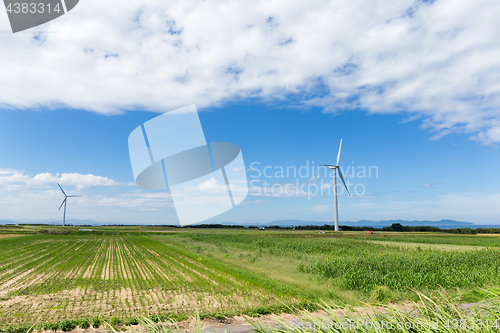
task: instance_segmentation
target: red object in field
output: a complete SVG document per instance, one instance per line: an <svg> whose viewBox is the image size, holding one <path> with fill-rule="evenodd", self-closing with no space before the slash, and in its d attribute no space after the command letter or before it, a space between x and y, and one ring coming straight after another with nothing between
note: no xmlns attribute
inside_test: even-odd
<svg viewBox="0 0 500 333"><path fill-rule="evenodd" d="M363 233L367 234L373 234L373 231L369 230L368 230Z"/></svg>

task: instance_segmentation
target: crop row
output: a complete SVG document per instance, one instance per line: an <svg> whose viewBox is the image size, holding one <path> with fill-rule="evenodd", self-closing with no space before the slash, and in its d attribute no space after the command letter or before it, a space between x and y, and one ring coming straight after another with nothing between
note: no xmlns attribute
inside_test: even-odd
<svg viewBox="0 0 500 333"><path fill-rule="evenodd" d="M110 316L130 317L134 315L162 312L190 311L196 308L209 311L224 311L256 305L264 305L276 300L273 292L239 280L232 275L209 266L200 258L187 252L145 236L42 236L34 235L15 240L11 239L0 240L0 296L0 322L44 322L84 316Z"/></svg>

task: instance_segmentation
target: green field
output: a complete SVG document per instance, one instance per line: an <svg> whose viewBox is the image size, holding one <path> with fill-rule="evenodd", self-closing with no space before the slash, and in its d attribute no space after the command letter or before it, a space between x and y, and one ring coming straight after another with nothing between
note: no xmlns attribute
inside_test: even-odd
<svg viewBox="0 0 500 333"><path fill-rule="evenodd" d="M160 242L152 237L135 235L125 236L82 236L72 235L58 236L34 235L1 239L0 244L0 323L38 323L96 316L107 318L114 316L125 318L146 314L191 312L193 308L203 312L226 312L261 306L275 305L278 297L282 296L286 301L294 301L278 290L271 291L271 287L236 269L227 268L220 264L167 244Z"/></svg>
<svg viewBox="0 0 500 333"><path fill-rule="evenodd" d="M284 305L305 306L310 302L326 301L331 303L356 305L365 302L396 302L415 297L412 289L427 292L444 288L454 295L460 294L459 289L469 297L480 295L477 288L495 288L500 286L500 238L492 236L392 233L368 235L354 232L320 234L311 231L232 229L174 229L146 227L99 227L94 233L80 232L76 228L34 227L0 227L0 326L56 322L61 320L99 317L103 319L115 317L121 320L145 315L158 314L173 318L191 315L197 310L203 315L257 314L284 310ZM435 248L426 248L424 244L436 244Z"/></svg>

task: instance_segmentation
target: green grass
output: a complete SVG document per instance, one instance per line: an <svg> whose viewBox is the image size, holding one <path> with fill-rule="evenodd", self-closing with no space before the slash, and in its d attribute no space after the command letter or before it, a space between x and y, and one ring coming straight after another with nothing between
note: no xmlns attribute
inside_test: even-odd
<svg viewBox="0 0 500 333"><path fill-rule="evenodd" d="M500 285L500 253L495 250L481 250L470 252L457 252L453 253L440 251L407 251L395 252L391 254L375 252L356 257L336 257L299 266L304 271L330 278L340 288L369 292L378 286L386 286L393 290L406 290L412 288L420 290L436 289L440 287L449 288L462 288L481 287L487 285Z"/></svg>
<svg viewBox="0 0 500 333"><path fill-rule="evenodd" d="M353 309L342 309L324 303L322 307L326 317L306 311L302 311L298 319L293 321L279 320L280 328L260 324L254 321L249 320L255 331L260 333L317 332L364 332L368 333L381 332L447 332L451 333L458 332L500 332L500 302L496 293L494 300L479 306L468 309L463 308L445 294L442 293L435 297L431 297L418 293L419 301L408 304L409 309L402 309L391 306L368 307L368 314L357 312ZM155 333L159 331L156 325L157 330L147 329L148 333Z"/></svg>
<svg viewBox="0 0 500 333"><path fill-rule="evenodd" d="M143 315L175 319L187 318L198 310L201 318L218 318L244 313L253 316L286 310L288 306L313 309L317 302L357 305L365 303L400 301L417 297L412 288L428 292L444 288L453 295L463 294L464 299L474 301L489 297L481 288L496 290L500 285L500 264L499 239L495 237L468 235L390 233L369 235L355 232L319 234L315 231L216 229L175 229L148 227L98 227L94 233L80 232L75 228L67 228L40 226L31 227L8 228L10 237L0 238L0 326L28 327L32 324L53 323L69 327L86 318L89 325L107 322L131 323ZM430 250L424 244L434 245Z"/></svg>
<svg viewBox="0 0 500 333"><path fill-rule="evenodd" d="M360 233L329 234L325 235L287 232L277 233L247 233L241 231L224 233L183 233L155 236L166 241L235 265L239 265L248 269L301 288L322 299L333 299L353 304L378 298L374 295L374 290L387 287L391 292L387 300L398 301L408 297L410 288L429 291L442 287L454 292L459 288L466 292L481 287L500 285L500 253L495 246L485 250L482 246L472 246L476 241L476 237L484 238L494 245L496 241L495 237L440 235L407 234L395 236L391 234L387 237L370 235L366 236ZM416 241L414 243L386 241L402 246L397 247L380 244L374 239ZM428 244L436 244L433 249L415 246L429 236ZM434 242L444 240L456 245L439 245ZM279 269L272 271L273 266Z"/></svg>
<svg viewBox="0 0 500 333"><path fill-rule="evenodd" d="M410 333L419 332L443 332L447 333L464 332L500 332L500 307L499 294L492 294L493 299L488 302L472 308L463 308L445 293L441 292L434 296L417 293L418 301L407 304L405 308L383 305L375 307L368 305L361 311L351 308L343 308L325 303L317 305L323 310L321 314L305 310L296 311L298 315L287 320L278 319L272 324L263 324L255 319L246 317L248 329L261 333L324 332L363 332L367 333L396 332ZM139 319L140 327L132 328L131 332L164 333L183 332L175 321L169 321L165 324L159 323L148 318ZM200 316L196 315L194 323L188 326L185 332L189 330L197 333L201 333L201 323ZM118 333L114 328L113 332Z"/></svg>
<svg viewBox="0 0 500 333"><path fill-rule="evenodd" d="M164 235L158 235L157 238L166 240L176 244L186 245L190 248L199 252L208 249L207 246L215 247L219 251L227 253L236 249L249 251L256 254L262 253L271 254L275 256L300 258L310 255L333 255L346 256L357 255L366 251L379 250L390 252L391 250L378 245L370 243L363 239L359 239L351 237L342 237L342 234L337 235L331 234L327 234L334 237L322 237L321 235L308 233L293 233L289 232L277 233L269 233L265 232L258 234L242 231L238 232L218 233L179 233ZM197 244L197 247L192 245Z"/></svg>
<svg viewBox="0 0 500 333"><path fill-rule="evenodd" d="M414 249L421 250L431 249L435 250L452 252L457 251L470 251L482 249L487 249L488 247L465 245L440 244L424 243L399 242L391 241L385 241L371 240L368 242L372 243L391 246L394 247L399 247L412 250Z"/></svg>
<svg viewBox="0 0 500 333"><path fill-rule="evenodd" d="M384 235L376 234L365 236L360 236L364 238L362 239L393 242L408 242L413 243L436 244L465 245L471 246L494 247L500 247L500 234L497 236L488 236L466 235L440 234L405 233L404 233L393 233Z"/></svg>

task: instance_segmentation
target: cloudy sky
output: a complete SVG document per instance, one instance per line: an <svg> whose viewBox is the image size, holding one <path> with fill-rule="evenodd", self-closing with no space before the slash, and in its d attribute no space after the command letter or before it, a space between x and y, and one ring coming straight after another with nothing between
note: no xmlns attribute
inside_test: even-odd
<svg viewBox="0 0 500 333"><path fill-rule="evenodd" d="M0 9L0 219L59 219L62 196L55 183L59 182L68 192L85 195L68 203L68 218L139 223L177 224L176 212L168 192L141 189L135 185L128 154L127 137L133 129L161 113L196 103L207 141L235 142L242 148L251 192L241 205L209 221L213 222L262 223L280 219L332 221L331 177L312 173L318 164L334 162L341 137L343 141L341 164L354 196L340 195L340 220L379 219L453 219L483 224L500 223L500 151L500 3L494 0L378 1L196 1L112 1L82 0L71 12L49 23L12 35L6 12ZM298 170L303 167L303 174L280 174L279 170Z"/></svg>

